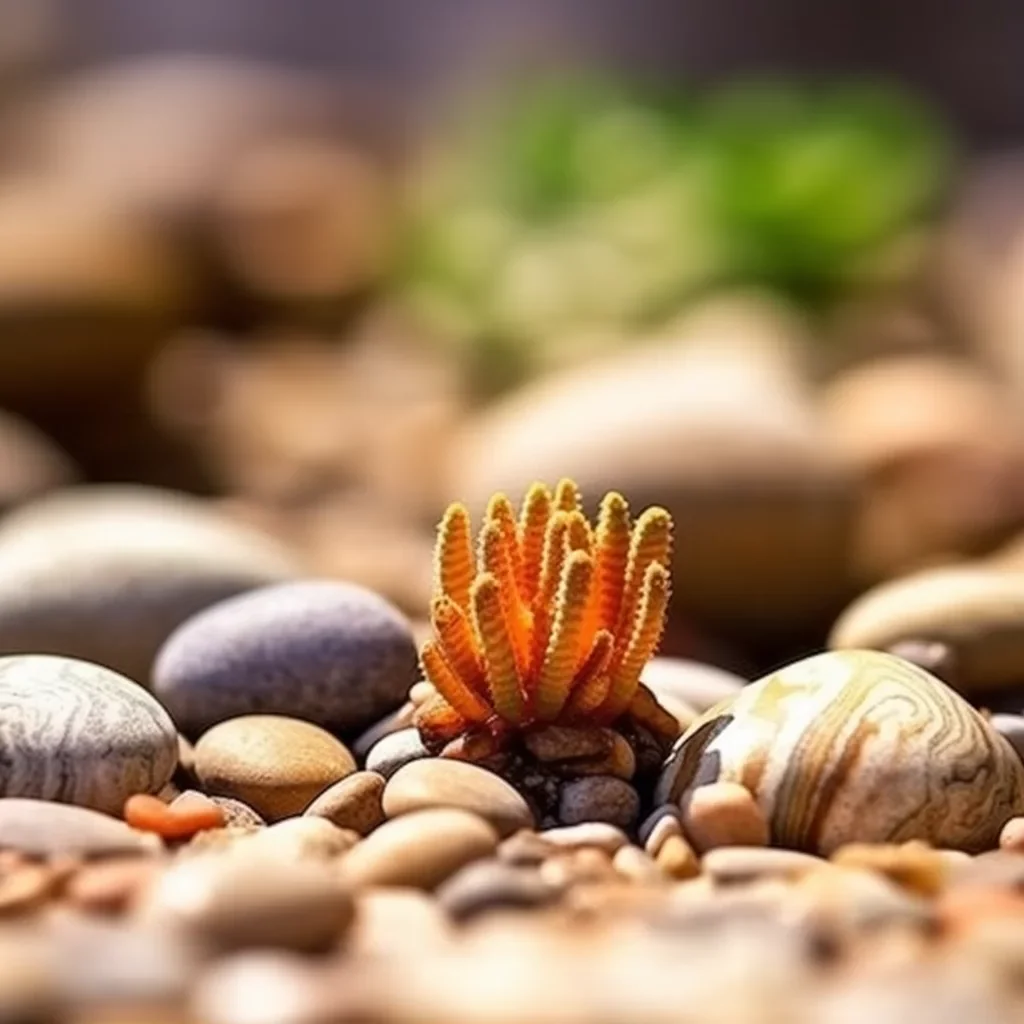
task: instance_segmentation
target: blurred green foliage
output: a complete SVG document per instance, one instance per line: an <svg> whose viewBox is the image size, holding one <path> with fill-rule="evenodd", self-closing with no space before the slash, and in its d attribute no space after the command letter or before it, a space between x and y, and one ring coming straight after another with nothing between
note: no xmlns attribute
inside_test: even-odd
<svg viewBox="0 0 1024 1024"><path fill-rule="evenodd" d="M538 82L485 105L443 144L415 182L401 274L403 287L434 325L463 345L488 390L517 381L569 344L597 347L602 340L662 322L709 288L733 285L765 286L815 309L886 273L886 252L933 213L949 180L951 147L940 122L896 89L859 83L810 86L761 81L740 83L704 94L639 92L600 80Z"/></svg>

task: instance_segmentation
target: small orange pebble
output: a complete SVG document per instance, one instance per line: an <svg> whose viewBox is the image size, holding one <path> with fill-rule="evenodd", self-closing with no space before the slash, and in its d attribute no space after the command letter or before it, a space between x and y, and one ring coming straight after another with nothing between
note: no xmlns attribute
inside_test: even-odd
<svg viewBox="0 0 1024 1024"><path fill-rule="evenodd" d="M224 827L225 817L222 808L198 795L191 796L185 800L178 798L173 805L166 804L157 797L146 794L136 794L127 799L124 810L124 819L131 826L139 830L157 833L165 839L187 839L204 830Z"/></svg>

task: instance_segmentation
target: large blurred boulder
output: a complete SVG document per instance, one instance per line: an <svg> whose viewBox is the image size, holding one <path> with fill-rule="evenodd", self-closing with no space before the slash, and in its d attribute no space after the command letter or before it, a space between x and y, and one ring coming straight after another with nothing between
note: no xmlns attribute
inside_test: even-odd
<svg viewBox="0 0 1024 1024"><path fill-rule="evenodd" d="M849 475L824 446L802 376L801 328L788 313L762 299L738 297L714 300L680 322L668 339L535 383L469 423L451 461L451 497L467 500L478 515L492 491L519 496L533 479L575 478L592 507L609 488L623 492L636 510L652 502L668 506L676 521L673 616L692 617L725 637L774 638L821 626L847 592L846 551L852 530L855 497Z"/></svg>
<svg viewBox="0 0 1024 1024"><path fill-rule="evenodd" d="M187 301L187 285L180 266L164 240L121 207L78 188L48 179L7 181L0 188L0 402L17 410L52 409L118 386L138 374L171 327L181 320Z"/></svg>
<svg viewBox="0 0 1024 1024"><path fill-rule="evenodd" d="M1024 436L1007 392L994 379L965 359L925 353L875 359L837 377L821 395L824 425L830 442L864 489L853 559L854 571L859 583L870 584L940 561L954 560L990 549L1024 524Z"/></svg>

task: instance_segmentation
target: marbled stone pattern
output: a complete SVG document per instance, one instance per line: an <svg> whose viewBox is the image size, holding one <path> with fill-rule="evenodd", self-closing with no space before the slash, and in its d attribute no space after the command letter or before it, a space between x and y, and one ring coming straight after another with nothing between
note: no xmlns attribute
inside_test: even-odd
<svg viewBox="0 0 1024 1024"><path fill-rule="evenodd" d="M167 641L154 664L154 689L184 733L195 736L226 719L249 714L278 714L309 720L331 731L352 734L399 706L418 677L418 656L407 620L392 604L370 590L345 582L313 580L265 587L214 605L185 623Z"/></svg>
<svg viewBox="0 0 1024 1024"><path fill-rule="evenodd" d="M917 839L974 852L995 846L1003 823L1024 810L1024 766L1008 744L970 705L929 673L895 656L873 651L843 651L817 655L781 669L703 714L679 740L663 771L656 794L662 802L678 803L688 789L722 779L741 783L755 796L768 816L775 845L827 854L848 841L897 842Z"/></svg>
<svg viewBox="0 0 1024 1024"><path fill-rule="evenodd" d="M177 732L168 714L150 694L128 679L96 664L53 656L17 655L0 658L0 796L32 798L74 804L119 815L129 794L156 792L169 781L177 762Z"/></svg>

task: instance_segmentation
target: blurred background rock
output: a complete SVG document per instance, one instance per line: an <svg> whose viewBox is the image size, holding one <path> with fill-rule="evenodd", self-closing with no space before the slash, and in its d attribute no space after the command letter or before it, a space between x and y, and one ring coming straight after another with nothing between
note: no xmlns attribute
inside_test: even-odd
<svg viewBox="0 0 1024 1024"><path fill-rule="evenodd" d="M824 644L834 615L866 588L924 568L990 556L1024 533L1024 77L1018 73L1024 8L1008 0L949 5L871 0L538 0L220 1L0 0L0 510L10 511L54 488L125 483L188 492L212 514L270 534L310 574L353 579L380 590L416 618L426 614L433 521L452 498L479 507L492 490L573 473L591 501L615 487L637 504L666 503L677 520L676 584L666 649L750 672Z"/></svg>

